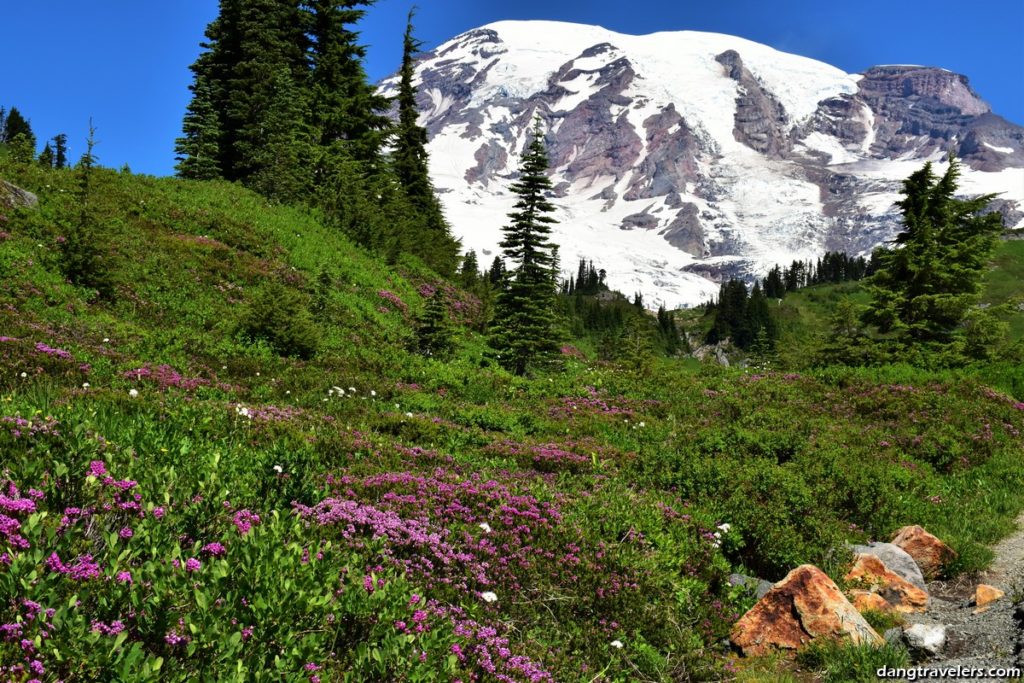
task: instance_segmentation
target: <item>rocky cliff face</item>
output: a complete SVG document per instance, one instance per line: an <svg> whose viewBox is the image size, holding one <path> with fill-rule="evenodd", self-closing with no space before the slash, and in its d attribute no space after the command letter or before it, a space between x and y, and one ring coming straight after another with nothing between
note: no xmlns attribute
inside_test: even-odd
<svg viewBox="0 0 1024 683"><path fill-rule="evenodd" d="M962 76L937 68L894 65L875 67L856 75L736 37L690 32L627 36L596 27L546 22L501 22L457 36L421 58L417 71L422 120L430 135L432 173L456 234L486 262L495 253L513 196L508 191L535 116L543 119L561 215L555 234L564 264L572 270L577 257L593 258L607 270L614 286L671 305L699 303L715 290L723 277L759 275L775 263L815 257L827 249L866 253L900 229L893 207L902 180L926 160L941 163L950 150L964 161L963 192L1002 192L998 205L1009 227L1024 226L1024 129L996 116Z"/></svg>

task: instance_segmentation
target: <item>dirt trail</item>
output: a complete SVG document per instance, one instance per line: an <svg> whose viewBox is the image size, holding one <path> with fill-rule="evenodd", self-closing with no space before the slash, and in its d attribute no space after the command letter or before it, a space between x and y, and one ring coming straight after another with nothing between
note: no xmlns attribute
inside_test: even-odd
<svg viewBox="0 0 1024 683"><path fill-rule="evenodd" d="M909 620L915 623L946 625L947 629L947 646L939 658L922 664L931 669L955 667L990 669L995 667L1024 669L1024 604L1013 604L1024 596L1024 514L1017 521L1017 531L993 547L996 556L991 568L982 575L949 582L932 582L929 587L932 598L928 613L914 616ZM973 614L975 608L970 603L977 583L987 583L1004 591L1007 595L980 614ZM1002 677L970 678L980 681L1024 680Z"/></svg>

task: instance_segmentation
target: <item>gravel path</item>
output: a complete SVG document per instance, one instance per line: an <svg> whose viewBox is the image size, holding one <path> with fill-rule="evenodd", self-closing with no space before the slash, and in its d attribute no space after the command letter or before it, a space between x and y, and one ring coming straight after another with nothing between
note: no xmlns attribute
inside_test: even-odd
<svg viewBox="0 0 1024 683"><path fill-rule="evenodd" d="M947 626L947 646L939 657L920 664L930 669L957 667L990 669L996 667L1024 669L1024 603L1019 602L1024 595L1024 514L1017 521L1018 530L994 547L996 557L990 569L982 575L949 582L932 582L928 587L932 598L928 614L914 615L907 621L932 625L939 624ZM970 603L977 583L987 583L1004 591L1007 595L979 614L973 614L974 608ZM1024 679L990 678L970 678L970 680L989 681L1024 680Z"/></svg>

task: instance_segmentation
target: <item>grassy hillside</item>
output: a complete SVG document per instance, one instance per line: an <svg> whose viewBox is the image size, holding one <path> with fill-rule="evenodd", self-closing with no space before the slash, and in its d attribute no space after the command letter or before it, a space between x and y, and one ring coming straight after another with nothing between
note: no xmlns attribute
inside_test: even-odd
<svg viewBox="0 0 1024 683"><path fill-rule="evenodd" d="M39 194L41 207L0 217L0 643L0 675L56 680L649 681L729 678L736 661L721 641L753 599L725 581L732 570L776 580L798 563L814 562L837 578L847 560L843 543L885 537L901 525L918 522L947 540L961 553L955 572L976 570L988 560L986 545L1008 532L1022 505L1024 404L969 377L896 367L756 374L664 359L644 374L567 351L561 371L525 379L510 376L487 360L483 338L462 323L455 357L447 364L409 353L422 289L443 285L412 262L390 268L367 256L308 212L274 205L232 185L146 178L102 170L96 180L93 206L114 288L108 299L66 283L60 271L61 238L76 215L74 174L23 169L6 177ZM318 351L306 360L282 356L246 324L268 301L267 292L288 305L275 319L288 326L296 309L309 311ZM452 289L451 317L476 323L478 301ZM809 289L783 304L821 311Z"/></svg>

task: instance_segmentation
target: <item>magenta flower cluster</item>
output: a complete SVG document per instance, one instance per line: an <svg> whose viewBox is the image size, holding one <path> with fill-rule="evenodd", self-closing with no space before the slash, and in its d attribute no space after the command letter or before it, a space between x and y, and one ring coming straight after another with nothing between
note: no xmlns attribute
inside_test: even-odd
<svg viewBox="0 0 1024 683"><path fill-rule="evenodd" d="M60 432L58 429L60 422L51 416L29 419L17 415L0 417L0 425L5 426L13 438L33 438L43 436L59 436Z"/></svg>
<svg viewBox="0 0 1024 683"><path fill-rule="evenodd" d="M128 380L154 382L160 390L166 390L170 388L175 388L190 392L195 390L199 387L209 385L209 380L196 377L185 377L172 367L165 364L154 366L147 363L140 367L125 372L121 375Z"/></svg>
<svg viewBox="0 0 1024 683"><path fill-rule="evenodd" d="M404 314L408 311L408 306L402 299L392 292L388 290L378 290L378 296L393 305Z"/></svg>

